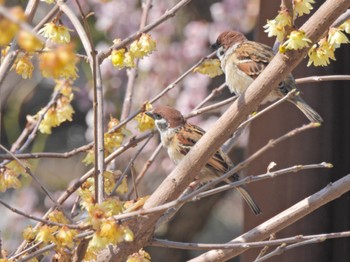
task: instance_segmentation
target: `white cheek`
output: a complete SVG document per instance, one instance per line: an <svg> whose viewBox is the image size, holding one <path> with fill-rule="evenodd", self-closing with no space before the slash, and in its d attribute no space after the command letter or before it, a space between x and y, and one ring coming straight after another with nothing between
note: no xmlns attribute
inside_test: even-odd
<svg viewBox="0 0 350 262"><path fill-rule="evenodd" d="M155 122L157 129L161 132L166 131L168 127L168 124L166 120L164 119L158 119L160 120L155 120Z"/></svg>
<svg viewBox="0 0 350 262"><path fill-rule="evenodd" d="M216 54L220 61L222 61L224 57L225 54L224 49L225 48L221 47L217 50Z"/></svg>

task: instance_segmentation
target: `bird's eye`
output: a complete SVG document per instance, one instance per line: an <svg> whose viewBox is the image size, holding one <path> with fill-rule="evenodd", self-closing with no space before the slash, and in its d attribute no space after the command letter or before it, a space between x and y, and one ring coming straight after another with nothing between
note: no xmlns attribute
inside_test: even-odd
<svg viewBox="0 0 350 262"><path fill-rule="evenodd" d="M161 115L156 113L155 112L154 117L157 121L158 120L161 119Z"/></svg>
<svg viewBox="0 0 350 262"><path fill-rule="evenodd" d="M222 56L223 56L225 52L222 48L220 51L219 49L219 55Z"/></svg>

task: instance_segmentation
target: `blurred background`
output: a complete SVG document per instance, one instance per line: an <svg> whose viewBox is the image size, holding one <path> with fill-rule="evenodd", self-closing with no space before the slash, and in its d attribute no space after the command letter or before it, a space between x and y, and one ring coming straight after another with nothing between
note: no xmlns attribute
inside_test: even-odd
<svg viewBox="0 0 350 262"><path fill-rule="evenodd" d="M249 185L249 189L263 210L263 214L257 217L251 214L237 193L233 190L185 205L172 221L157 230L157 237L176 241L214 243L224 243L250 229L347 174L350 169L350 95L349 82L344 81L303 84L299 86L306 101L325 119L320 128L307 131L280 144L263 155L246 169L241 175L256 175L265 173L269 162L276 161L278 169L299 164L319 163L323 161L333 163L334 168L330 170L309 170ZM154 97L201 58L211 52L210 47L220 32L229 29L241 31L251 40L259 41L272 46L275 40L266 36L262 29L267 20L276 17L281 1L277 0L264 1L254 0L194 0L171 19L162 24L150 33L157 43L157 51L140 61L135 87L132 113L146 101ZM50 80L42 78L39 72L35 71L31 80L23 80L13 72L8 75L1 91L1 144L9 148L20 134L26 123L26 116L36 114L49 101L54 85ZM80 62L79 77L74 84L74 111L73 122L68 122L53 130L52 135L38 135L28 152L65 152L90 142L92 138L92 80L87 63ZM135 0L119 1L86 0L81 2L85 13L93 12L94 16L89 18L93 38L97 50L104 50L117 38L123 39L138 30L142 10L140 1ZM243 133L231 152L231 157L236 163L244 159L269 141L308 121L293 105L285 103L255 120ZM307 216L295 224L278 233L277 238L292 236L345 231L350 229L350 195L349 193ZM89 168L82 163L85 153L66 159L41 159L31 161L32 170L56 197L75 179L83 175ZM224 82L223 76L212 79L193 72L156 103L174 106L186 115L213 90ZM326 240L320 244L300 247L269 260L271 261L348 261L350 239ZM107 58L102 65L106 120L110 115L120 119L128 78L127 70L117 70ZM33 215L40 216L52 205L36 185L28 180L21 189L0 193L0 197L11 205ZM0 226L2 245L11 252L21 242L21 232L26 225L35 223L10 212L1 206ZM344 45L336 53L337 60L326 67L306 67L307 61L302 62L293 73L296 78L317 75L350 74L350 49ZM152 193L174 166L162 150L140 184L139 193L146 195ZM201 253L153 247L146 250L150 252L153 261L184 261ZM172 0L154 0L149 14L148 23L155 20L179 1ZM213 112L193 118L192 122L207 130L224 111L225 107ZM160 141L156 135L135 162L135 170L138 174ZM137 147L129 150L118 158L115 164L117 169L123 170L129 160L138 151ZM253 261L260 250L256 249L245 253L234 261ZM49 11L49 6L41 3L32 23L36 23ZM231 95L226 88L213 102L223 100ZM134 135L138 134L136 122L132 120L127 127ZM26 1L7 1L6 5L26 5ZM79 52L84 52L78 38L72 34ZM295 23L301 26L308 16L303 16ZM62 15L62 22L72 29L70 22ZM65 206L70 207L75 199L71 196ZM316 1L314 11L324 1ZM69 0L70 7L76 9L74 2Z"/></svg>

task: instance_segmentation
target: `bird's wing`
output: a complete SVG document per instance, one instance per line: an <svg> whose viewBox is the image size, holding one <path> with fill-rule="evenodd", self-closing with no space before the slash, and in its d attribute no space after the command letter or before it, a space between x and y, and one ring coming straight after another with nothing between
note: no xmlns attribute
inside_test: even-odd
<svg viewBox="0 0 350 262"><path fill-rule="evenodd" d="M236 60L236 66L242 71L254 79L262 72L274 56L273 50L269 46L251 41L246 41L248 42L244 42L237 47L235 51Z"/></svg>
<svg viewBox="0 0 350 262"><path fill-rule="evenodd" d="M188 123L182 127L185 129L184 132L179 132L177 136L177 140L178 139L180 143L176 143L182 145L180 149L180 152L184 154L184 155L188 153L189 151L205 133L205 131L199 127L198 126L194 126ZM232 165L232 163L228 157L223 153L221 149L219 149L208 161L207 166L213 169L224 173L228 171ZM182 134L186 134L186 138L184 135Z"/></svg>

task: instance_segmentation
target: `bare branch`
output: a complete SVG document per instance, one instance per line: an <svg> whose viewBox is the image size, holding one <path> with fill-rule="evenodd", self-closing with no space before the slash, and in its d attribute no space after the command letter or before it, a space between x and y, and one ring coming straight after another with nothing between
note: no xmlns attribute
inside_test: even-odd
<svg viewBox="0 0 350 262"><path fill-rule="evenodd" d="M308 240L321 239L325 239L323 240L329 239L350 237L350 231L343 231L345 232L321 234L311 235L302 236L304 235L299 235L292 237L264 241L235 243L215 244L193 243L178 242L173 241L154 238L150 245L160 247L180 249L189 250L198 250L223 249L230 249L238 247L247 248L258 248L268 246L274 246L283 244L294 243L302 243Z"/></svg>
<svg viewBox="0 0 350 262"><path fill-rule="evenodd" d="M51 221L28 214L15 208L10 206L0 199L0 204L2 205L13 212L17 214L25 217L39 222L45 224L53 226L58 226L62 227L65 226L72 229L76 229L83 230L89 228L88 226L84 226L71 224L64 224Z"/></svg>
<svg viewBox="0 0 350 262"><path fill-rule="evenodd" d="M296 83L299 84L311 83L316 82L335 81L350 81L350 75L329 75L325 76L312 76L296 79Z"/></svg>
<svg viewBox="0 0 350 262"><path fill-rule="evenodd" d="M320 207L339 197L350 190L350 174L330 184L321 190L297 203L291 207L268 220L240 236L227 243L245 243L257 241L267 238L271 234L279 231L314 211ZM245 246L242 246L229 249L217 249L209 251L191 260L191 262L214 261L225 261L240 254L250 247L249 245Z"/></svg>

